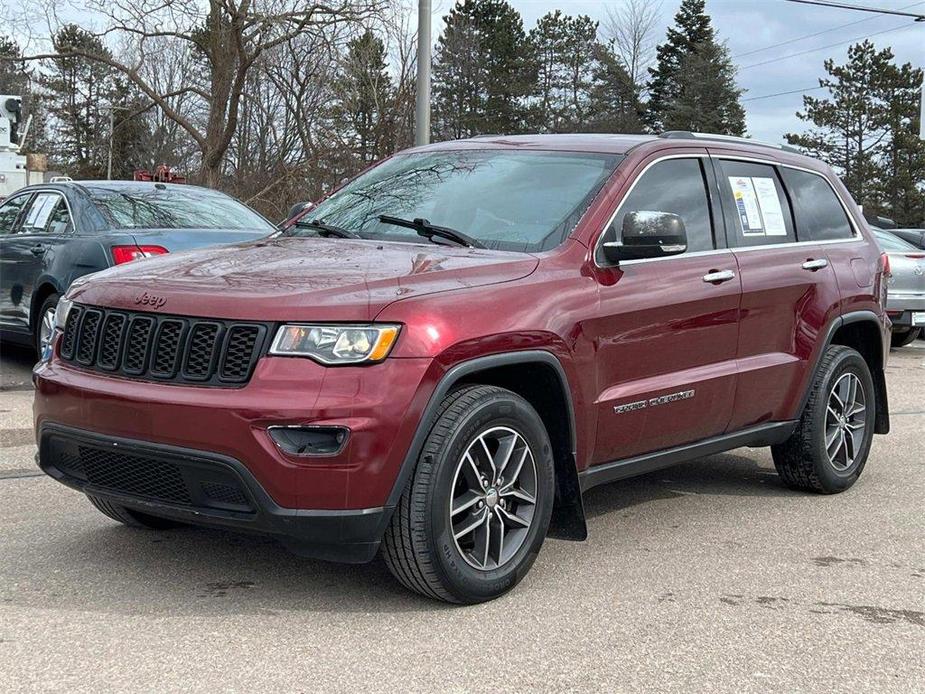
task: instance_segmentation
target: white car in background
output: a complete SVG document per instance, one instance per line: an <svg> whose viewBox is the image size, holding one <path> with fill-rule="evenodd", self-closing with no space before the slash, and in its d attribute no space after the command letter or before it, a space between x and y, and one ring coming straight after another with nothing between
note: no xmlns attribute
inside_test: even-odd
<svg viewBox="0 0 925 694"><path fill-rule="evenodd" d="M919 336L925 326L925 251L885 230L872 229L878 243L889 258L890 275L888 281L887 312L893 324L892 347L897 348L910 344Z"/></svg>

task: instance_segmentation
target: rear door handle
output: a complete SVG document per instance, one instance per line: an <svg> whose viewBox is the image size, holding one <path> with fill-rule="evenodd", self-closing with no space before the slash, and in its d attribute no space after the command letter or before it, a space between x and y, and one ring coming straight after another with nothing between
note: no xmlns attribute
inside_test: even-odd
<svg viewBox="0 0 925 694"><path fill-rule="evenodd" d="M828 266L828 261L825 259L810 259L803 263L801 267L805 270L814 271L824 268Z"/></svg>
<svg viewBox="0 0 925 694"><path fill-rule="evenodd" d="M736 274L730 270L722 270L720 271L711 271L703 276L703 281L709 283L719 283L734 279Z"/></svg>
<svg viewBox="0 0 925 694"><path fill-rule="evenodd" d="M38 256L45 253L46 247L42 244L37 244L30 249L30 252L34 255Z"/></svg>

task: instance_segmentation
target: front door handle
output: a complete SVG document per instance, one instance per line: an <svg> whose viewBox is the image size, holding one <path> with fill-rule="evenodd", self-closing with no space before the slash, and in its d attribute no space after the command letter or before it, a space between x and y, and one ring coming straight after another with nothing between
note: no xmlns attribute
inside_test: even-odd
<svg viewBox="0 0 925 694"><path fill-rule="evenodd" d="M703 276L703 281L709 283L719 283L734 279L736 274L730 270L722 270L720 271L711 271Z"/></svg>
<svg viewBox="0 0 925 694"><path fill-rule="evenodd" d="M801 265L802 269L811 271L815 271L824 268L828 266L828 261L825 259L809 259Z"/></svg>
<svg viewBox="0 0 925 694"><path fill-rule="evenodd" d="M30 248L30 252L34 255L38 256L44 254L47 248L42 244L38 244Z"/></svg>

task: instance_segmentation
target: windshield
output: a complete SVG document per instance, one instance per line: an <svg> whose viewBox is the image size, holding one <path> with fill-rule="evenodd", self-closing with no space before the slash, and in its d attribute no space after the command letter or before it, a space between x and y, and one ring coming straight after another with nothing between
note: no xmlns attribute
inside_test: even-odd
<svg viewBox="0 0 925 694"><path fill-rule="evenodd" d="M459 150L397 155L355 179L304 217L304 222L287 231L287 235L314 236L320 231L304 224L316 219L369 239L425 242L414 230L381 222L378 216L384 214L410 220L421 217L434 225L448 227L475 239L488 248L516 251L540 251L555 247L566 237L623 157L619 155L588 153L497 150Z"/></svg>
<svg viewBox="0 0 925 694"><path fill-rule="evenodd" d="M874 234L883 250L888 251L897 251L902 252L919 250L915 246L896 236L890 233L881 231L874 231Z"/></svg>
<svg viewBox="0 0 925 694"><path fill-rule="evenodd" d="M190 188L145 186L136 188L110 188L94 187L89 190L91 199L109 220L114 228L135 229L240 229L273 231L273 226L261 216L243 204L223 194L199 188Z"/></svg>

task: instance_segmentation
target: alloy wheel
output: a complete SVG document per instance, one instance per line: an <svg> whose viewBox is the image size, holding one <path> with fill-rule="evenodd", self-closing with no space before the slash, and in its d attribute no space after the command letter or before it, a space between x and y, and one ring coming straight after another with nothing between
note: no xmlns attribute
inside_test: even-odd
<svg viewBox="0 0 925 694"><path fill-rule="evenodd" d="M825 422L825 447L830 463L838 470L846 470L852 466L864 443L866 426L866 399L864 390L860 380L855 374L848 372L839 377L832 388L828 401Z"/></svg>
<svg viewBox="0 0 925 694"><path fill-rule="evenodd" d="M44 355L50 346L54 334L55 314L55 307L49 307L42 316L39 328L39 341L40 357Z"/></svg>
<svg viewBox="0 0 925 694"><path fill-rule="evenodd" d="M479 434L468 446L458 463L455 471L449 509L450 523L455 544L465 561L474 568L481 570L497 569L510 561L526 541L536 511L537 470L532 450L522 435L508 427L492 427Z"/></svg>

